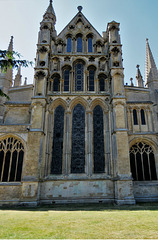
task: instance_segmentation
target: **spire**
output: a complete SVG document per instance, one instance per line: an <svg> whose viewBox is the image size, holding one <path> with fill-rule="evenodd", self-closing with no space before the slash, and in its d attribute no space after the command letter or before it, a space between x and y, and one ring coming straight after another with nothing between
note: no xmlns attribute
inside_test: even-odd
<svg viewBox="0 0 158 240"><path fill-rule="evenodd" d="M56 23L56 17L54 9L52 4L52 0L50 0L50 3L43 17L43 20L53 20L54 24Z"/></svg>
<svg viewBox="0 0 158 240"><path fill-rule="evenodd" d="M8 47L8 51L13 51L13 36L11 36L11 39Z"/></svg>
<svg viewBox="0 0 158 240"><path fill-rule="evenodd" d="M21 66L19 66L18 71L15 77L14 84L14 86L21 86L21 76L22 78L21 71Z"/></svg>
<svg viewBox="0 0 158 240"><path fill-rule="evenodd" d="M154 80L158 80L158 71L154 60L153 55L150 48L149 43L147 38L146 40L146 59L145 74L145 85L148 85L148 83Z"/></svg>
<svg viewBox="0 0 158 240"><path fill-rule="evenodd" d="M144 87L143 83L143 79L139 68L141 66L137 65L136 68L137 66L137 74L136 78L137 82L137 87Z"/></svg>

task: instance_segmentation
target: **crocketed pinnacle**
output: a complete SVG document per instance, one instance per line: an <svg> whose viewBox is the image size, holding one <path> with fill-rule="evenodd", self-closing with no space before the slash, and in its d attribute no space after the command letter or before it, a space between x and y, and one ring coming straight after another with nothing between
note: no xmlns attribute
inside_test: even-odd
<svg viewBox="0 0 158 240"><path fill-rule="evenodd" d="M13 51L13 36L11 36L11 39L8 47L8 51Z"/></svg>
<svg viewBox="0 0 158 240"><path fill-rule="evenodd" d="M45 19L53 19L55 24L56 21L56 17L54 9L52 4L52 0L50 0L50 3L43 17Z"/></svg>
<svg viewBox="0 0 158 240"><path fill-rule="evenodd" d="M146 40L146 60L145 75L145 85L146 85L150 82L154 80L158 80L158 71L154 60L153 55L150 48L149 43L147 38Z"/></svg>
<svg viewBox="0 0 158 240"><path fill-rule="evenodd" d="M137 65L136 68L137 66L137 74L136 78L137 82L137 87L144 87L143 80L139 67L141 66Z"/></svg>

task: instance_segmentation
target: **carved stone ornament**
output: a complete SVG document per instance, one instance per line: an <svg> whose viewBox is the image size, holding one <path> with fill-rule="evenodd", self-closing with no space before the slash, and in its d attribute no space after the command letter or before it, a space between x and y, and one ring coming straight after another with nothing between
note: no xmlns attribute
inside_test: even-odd
<svg viewBox="0 0 158 240"><path fill-rule="evenodd" d="M71 101L72 100L68 97L66 100L68 104L69 105Z"/></svg>

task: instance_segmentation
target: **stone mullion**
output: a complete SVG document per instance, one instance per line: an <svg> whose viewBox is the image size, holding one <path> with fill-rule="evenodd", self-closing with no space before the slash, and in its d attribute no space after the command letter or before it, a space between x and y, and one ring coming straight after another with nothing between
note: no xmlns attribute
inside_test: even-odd
<svg viewBox="0 0 158 240"><path fill-rule="evenodd" d="M69 82L69 92L72 93L73 79L73 71L71 69L70 73Z"/></svg>
<svg viewBox="0 0 158 240"><path fill-rule="evenodd" d="M92 139L92 116L93 116L92 112L88 112L87 115L87 176L90 176L88 177L92 176L93 170L93 166L92 162L93 164L92 151L93 144Z"/></svg>
<svg viewBox="0 0 158 240"><path fill-rule="evenodd" d="M65 144L64 142L65 148L64 159L63 168L64 166L63 170L64 169L63 173L66 175L68 175L70 171L69 167L70 165L70 123L71 119L70 116L70 112L66 112L66 118L65 116L66 121L65 128Z"/></svg>
<svg viewBox="0 0 158 240"><path fill-rule="evenodd" d="M133 111L134 110L130 109L130 113L131 123L131 129L133 133Z"/></svg>
<svg viewBox="0 0 158 240"><path fill-rule="evenodd" d="M111 169L110 154L110 141L109 126L109 119L107 111L105 114L104 112L104 118L105 116L104 123L105 123L104 130L105 128L104 133L104 137L105 135L104 139L105 145L104 143L105 148L105 152L104 150L105 154L104 153L105 157L105 173L108 175L112 174L111 173Z"/></svg>
<svg viewBox="0 0 158 240"><path fill-rule="evenodd" d="M150 131L149 120L149 115L148 117L149 112L148 109L145 109L146 123L147 121L148 133Z"/></svg>
<svg viewBox="0 0 158 240"><path fill-rule="evenodd" d="M52 111L50 114L49 112L48 121L48 126L47 139L46 154L45 170L45 177L49 174L50 170L49 172L50 166L50 155L51 154L50 145L51 141L52 143L51 139L51 135L52 131L51 133L50 129L53 129L51 125L52 115Z"/></svg>
<svg viewBox="0 0 158 240"><path fill-rule="evenodd" d="M138 117L139 129L140 133L141 131L141 119L140 112L140 108L137 109Z"/></svg>

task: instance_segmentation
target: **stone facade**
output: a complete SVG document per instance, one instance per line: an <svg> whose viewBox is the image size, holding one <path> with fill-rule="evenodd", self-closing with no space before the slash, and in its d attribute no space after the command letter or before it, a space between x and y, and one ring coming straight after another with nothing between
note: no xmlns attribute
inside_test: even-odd
<svg viewBox="0 0 158 240"><path fill-rule="evenodd" d="M157 179L158 169L158 71L147 39L146 74L145 87L138 65L137 69L137 86L134 86L131 78L131 86L124 84L124 71L122 62L122 47L119 32L119 23L114 21L107 24L107 29L102 36L98 33L82 13L82 7L78 7L78 13L58 36L55 29L56 17L51 1L40 25L37 49L34 83L33 85L21 84L21 73L19 68L13 84L12 72L9 68L6 73L0 73L0 86L10 97L9 102L4 98L0 98L0 205L29 205L77 202L102 202L122 204L134 204L138 201L158 201L158 183ZM9 45L9 50L13 50L13 37Z"/></svg>

